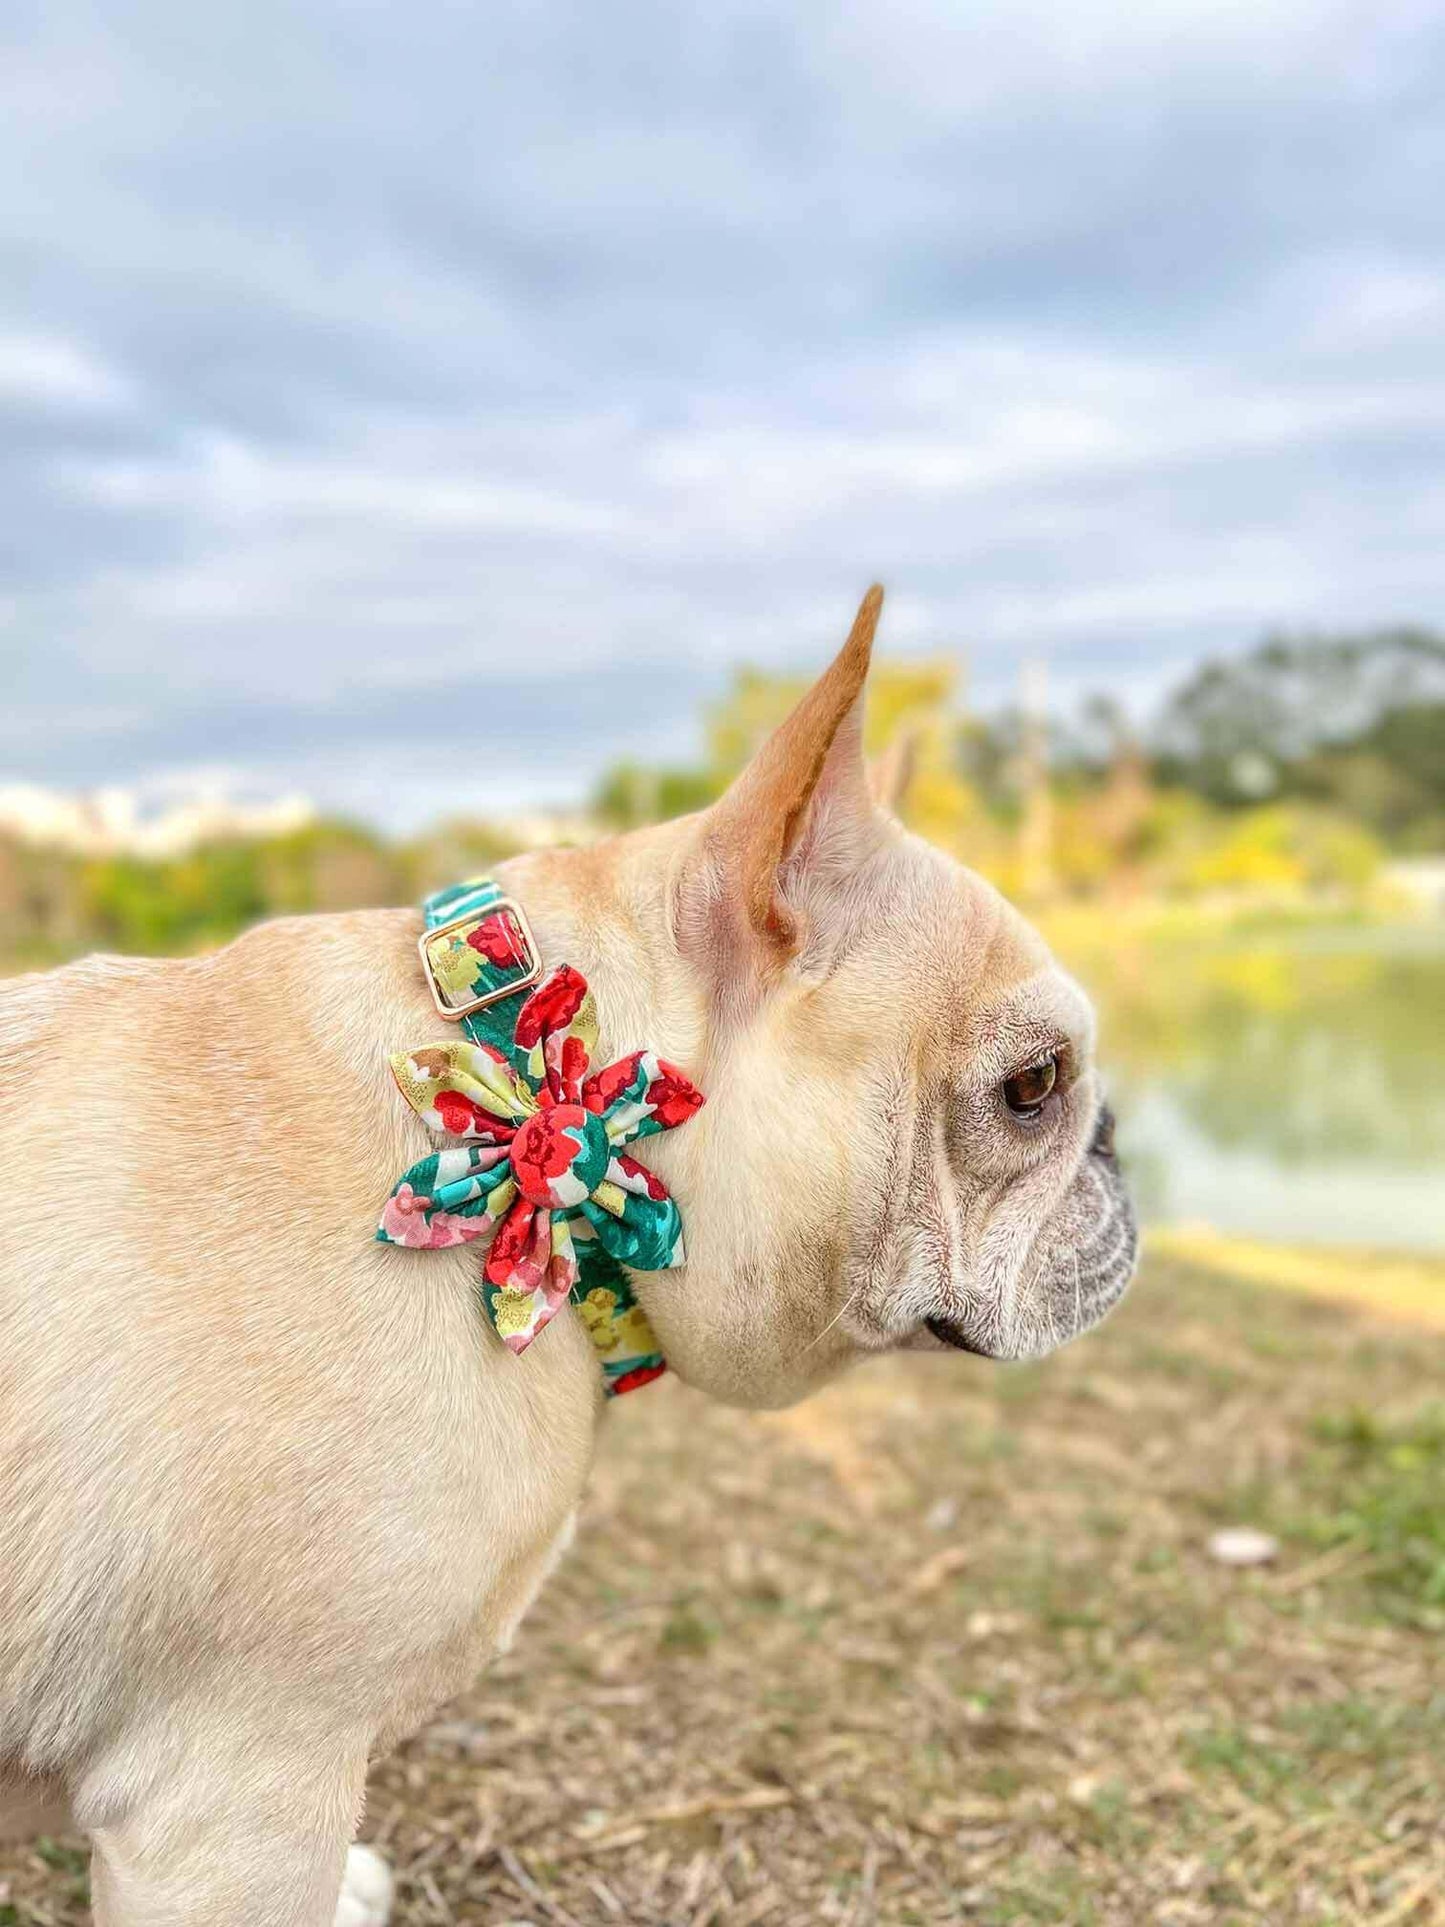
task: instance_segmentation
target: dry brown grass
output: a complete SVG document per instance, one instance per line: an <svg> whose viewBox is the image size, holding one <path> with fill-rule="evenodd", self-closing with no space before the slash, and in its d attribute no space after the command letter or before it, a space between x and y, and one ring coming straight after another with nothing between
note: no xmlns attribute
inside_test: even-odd
<svg viewBox="0 0 1445 1927"><path fill-rule="evenodd" d="M374 1775L368 1827L397 1865L400 1922L592 1927L618 1921L719 1927L819 1922L1142 1927L1144 1923L1445 1923L1445 1639L1445 1339L1158 1259L1105 1330L1042 1366L999 1370L965 1359L893 1359L868 1368L797 1413L763 1418L716 1409L674 1382L622 1402L609 1417L581 1539L506 1660ZM80 1860L63 1845L0 1856L0 1925L82 1921ZM1274 1567L1239 1573L1210 1562L1207 1535L1222 1522L1262 1523L1283 1541Z"/></svg>

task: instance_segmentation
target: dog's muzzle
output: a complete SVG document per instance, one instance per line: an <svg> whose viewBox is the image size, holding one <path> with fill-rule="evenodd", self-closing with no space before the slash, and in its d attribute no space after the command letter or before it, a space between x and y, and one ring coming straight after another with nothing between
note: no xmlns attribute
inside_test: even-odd
<svg viewBox="0 0 1445 1927"><path fill-rule="evenodd" d="M1115 1118L1108 1106L1101 1106L1086 1154L1059 1209L1039 1229L1031 1255L1030 1273L1008 1313L995 1306L966 1307L960 1316L931 1316L924 1321L931 1335L951 1348L994 1360L1040 1356L1095 1325L1121 1297L1133 1274L1137 1253L1137 1227L1115 1148Z"/></svg>

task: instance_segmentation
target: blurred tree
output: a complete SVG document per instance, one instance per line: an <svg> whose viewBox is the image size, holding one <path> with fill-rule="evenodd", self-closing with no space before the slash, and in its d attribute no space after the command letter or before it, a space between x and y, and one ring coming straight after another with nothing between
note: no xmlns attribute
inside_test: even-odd
<svg viewBox="0 0 1445 1927"><path fill-rule="evenodd" d="M734 777L807 691L811 679L783 677L746 668L738 673L731 691L709 711L706 721L707 770L725 784ZM959 666L954 659L939 657L907 662L884 659L876 662L869 678L865 728L865 752L873 757L889 745L904 724L940 722L951 714L957 722Z"/></svg>
<svg viewBox="0 0 1445 1927"><path fill-rule="evenodd" d="M1416 629L1308 639L1271 639L1240 660L1203 666L1170 700L1143 747L1115 701L1089 697L1070 718L1049 720L1045 751L1040 703L1030 724L1017 706L987 719L962 714L956 658L879 662L872 678L864 739L871 760L906 738L913 773L898 807L906 825L973 864L1015 895L1039 891L1040 823L1048 823L1048 879L1068 897L1211 895L1272 898L1365 893L1386 847L1423 852L1445 849L1445 641ZM6 965L46 964L88 948L181 952L220 943L260 916L406 901L515 852L517 835L480 822L452 821L400 847L355 824L326 820L276 840L219 840L163 862L129 855L83 856L0 836L0 952ZM592 805L597 824L617 830L695 810L716 797L804 691L805 681L745 670L705 718L706 759L696 768L620 764L603 776Z"/></svg>
<svg viewBox="0 0 1445 1927"><path fill-rule="evenodd" d="M1445 850L1445 702L1392 707L1350 745L1325 747L1303 760L1290 775L1300 794L1331 803L1369 825L1388 842L1404 850L1422 852Z"/></svg>
<svg viewBox="0 0 1445 1927"><path fill-rule="evenodd" d="M405 874L403 886L396 894L396 900L413 901L458 880L488 871L493 865L518 852L516 837L487 823L472 819L448 819L413 841L399 854Z"/></svg>
<svg viewBox="0 0 1445 1927"><path fill-rule="evenodd" d="M201 846L182 858L158 862L127 855L86 858L80 862L77 879L81 925L92 943L128 952L161 953L222 939L264 913L267 906L255 843L228 842Z"/></svg>
<svg viewBox="0 0 1445 1927"><path fill-rule="evenodd" d="M1419 629L1401 628L1335 636L1268 639L1244 658L1205 665L1167 702L1153 736L1160 776L1198 791L1224 807L1241 807L1277 795L1309 795L1368 813L1366 821L1379 834L1397 841L1417 832L1422 817L1437 826L1445 805L1445 639Z"/></svg>
<svg viewBox="0 0 1445 1927"><path fill-rule="evenodd" d="M361 826L340 820L324 819L259 846L259 878L263 899L270 912L289 914L383 905L398 900L407 880L397 856L377 835Z"/></svg>
<svg viewBox="0 0 1445 1927"><path fill-rule="evenodd" d="M956 704L957 663L943 657L911 663L878 662L870 680L865 727L865 753L875 759L907 731L913 741L914 772L901 808L906 822L946 848L958 848L978 814L978 801L963 773L960 746L962 723ZM592 799L595 815L610 828L625 829L703 808L721 793L805 693L809 681L744 668L705 719L705 762L698 768L648 768L628 761L606 772Z"/></svg>
<svg viewBox="0 0 1445 1927"><path fill-rule="evenodd" d="M709 769L651 768L628 761L606 771L594 794L592 808L598 819L610 829L625 830L683 815L707 806L726 787L722 777Z"/></svg>
<svg viewBox="0 0 1445 1927"><path fill-rule="evenodd" d="M369 831L343 823L322 822L280 839L226 839L200 845L183 855L159 861L130 854L82 855L0 839L0 950L5 961L47 964L65 956L98 948L148 954L195 950L225 941L264 915L404 901L411 883L402 857Z"/></svg>
<svg viewBox="0 0 1445 1927"><path fill-rule="evenodd" d="M12 837L0 835L0 961L11 959L43 965L66 951L77 921L72 859L58 853L43 852Z"/></svg>
<svg viewBox="0 0 1445 1927"><path fill-rule="evenodd" d="M1194 860L1188 880L1198 889L1276 894L1347 894L1360 892L1375 876L1384 852L1368 830L1334 813L1293 802L1260 807L1225 821L1215 842Z"/></svg>

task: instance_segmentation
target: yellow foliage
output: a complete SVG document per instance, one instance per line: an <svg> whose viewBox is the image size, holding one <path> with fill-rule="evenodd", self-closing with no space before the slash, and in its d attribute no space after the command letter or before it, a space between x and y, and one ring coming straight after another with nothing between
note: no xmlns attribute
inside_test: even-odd
<svg viewBox="0 0 1445 1927"><path fill-rule="evenodd" d="M811 678L788 678L746 668L740 672L728 697L713 707L706 722L710 769L726 780L736 775L771 733L779 726L810 687ZM890 745L902 726L952 717L958 666L946 658L929 658L913 662L879 661L869 676L865 728L865 752L874 756Z"/></svg>
<svg viewBox="0 0 1445 1927"><path fill-rule="evenodd" d="M1250 891L1262 894L1298 894L1313 890L1361 890L1371 881L1384 856L1376 839L1364 828L1318 809L1290 803L1253 809L1228 820L1214 841L1188 867L1185 880L1196 889Z"/></svg>
<svg viewBox="0 0 1445 1927"><path fill-rule="evenodd" d="M914 739L914 774L900 812L908 826L945 849L961 854L978 841L982 813L975 792L957 771L957 747L960 722L955 700L959 666L947 657L908 661L887 660L876 663L870 677L864 734L864 750L872 759L884 754L905 731ZM741 673L731 693L711 711L707 731L711 769L721 783L732 779L807 690L808 682L749 670Z"/></svg>

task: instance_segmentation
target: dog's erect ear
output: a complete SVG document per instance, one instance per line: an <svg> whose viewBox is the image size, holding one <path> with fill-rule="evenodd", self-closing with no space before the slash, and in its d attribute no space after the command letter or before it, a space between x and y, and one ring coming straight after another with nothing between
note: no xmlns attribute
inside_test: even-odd
<svg viewBox="0 0 1445 1927"><path fill-rule="evenodd" d="M875 804L895 815L900 812L917 771L919 748L919 733L915 727L905 724L898 729L886 749L868 765L870 791Z"/></svg>
<svg viewBox="0 0 1445 1927"><path fill-rule="evenodd" d="M875 584L864 597L848 638L837 657L701 822L699 843L679 896L679 939L685 948L722 968L784 962L819 933L815 928L830 899L844 895L850 876L878 841L879 825L869 796L862 752L863 692L884 591Z"/></svg>

